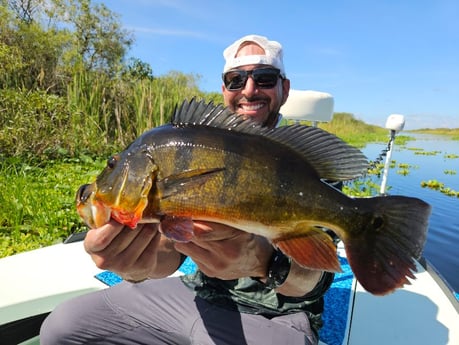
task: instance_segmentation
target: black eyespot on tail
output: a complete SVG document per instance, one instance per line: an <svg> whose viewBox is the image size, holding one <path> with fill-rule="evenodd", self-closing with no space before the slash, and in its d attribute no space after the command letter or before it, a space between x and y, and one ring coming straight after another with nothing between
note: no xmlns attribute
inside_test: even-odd
<svg viewBox="0 0 459 345"><path fill-rule="evenodd" d="M401 196L389 196L357 200L365 205L366 209L371 208L376 216L362 229L357 229L349 232L349 238L344 242L348 260L356 278L367 291L376 295L385 295L410 282L408 278L415 278L416 264L415 260L420 258L426 240L428 225L428 220L431 210L431 206L419 199Z"/></svg>
<svg viewBox="0 0 459 345"><path fill-rule="evenodd" d="M378 231L382 229L384 225L384 219L381 217L375 217L373 220L373 227L375 231Z"/></svg>

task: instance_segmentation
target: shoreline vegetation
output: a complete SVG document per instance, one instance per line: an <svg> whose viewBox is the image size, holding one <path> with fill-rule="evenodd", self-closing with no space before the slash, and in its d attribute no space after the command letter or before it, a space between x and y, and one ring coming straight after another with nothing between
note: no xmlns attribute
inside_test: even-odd
<svg viewBox="0 0 459 345"><path fill-rule="evenodd" d="M147 129L168 123L175 107L185 99L196 97L219 104L223 101L221 93L205 93L198 88L200 76L173 71L161 76L155 75L151 66L137 58L127 58L127 53L134 42L131 32L123 30L118 16L102 4L94 4L89 0L51 1L37 0L32 7L9 6L9 2L1 2L0 10L0 111L0 258L60 242L69 235L87 229L76 214L74 202L76 190L81 184L91 182L104 166L107 158L112 154L120 151ZM360 149L370 142L388 142L388 133L386 129L366 124L349 113L335 113L332 122L318 125ZM412 139L407 131L396 137L396 145ZM455 140L459 140L459 129L437 133L451 136ZM429 128L423 131L432 133Z"/></svg>
<svg viewBox="0 0 459 345"><path fill-rule="evenodd" d="M428 128L424 128L424 129L411 130L407 132L409 133L410 132L414 133L427 134L442 135L447 136L451 138L451 140L459 140L459 128L438 128L432 129Z"/></svg>
<svg viewBox="0 0 459 345"><path fill-rule="evenodd" d="M56 157L40 158L29 156L23 157L0 155L0 205L0 258L22 252L39 248L61 242L72 233L88 230L77 215L75 207L75 192L81 184L92 182L106 164L106 159L109 155L102 154L96 155L89 152L82 153L77 156L70 156L67 151L57 152L52 151ZM389 137L387 129L375 127L354 119L350 114L344 114L344 118L348 120L343 123L343 117L339 114L335 114L331 123L320 125L355 146L364 147L366 143L378 142L386 143ZM382 163L369 172L366 178L345 185L344 191L348 194L356 196L366 196L378 194L379 186L372 177L381 173ZM396 137L396 145L401 145L414 138L402 134ZM363 142L361 133L365 133L365 142ZM334 121L340 122L339 127ZM375 132L368 131L371 127Z"/></svg>

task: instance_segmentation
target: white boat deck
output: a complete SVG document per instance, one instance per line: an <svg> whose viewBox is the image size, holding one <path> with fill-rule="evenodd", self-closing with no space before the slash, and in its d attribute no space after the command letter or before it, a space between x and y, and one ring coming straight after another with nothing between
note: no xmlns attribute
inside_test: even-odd
<svg viewBox="0 0 459 345"><path fill-rule="evenodd" d="M100 271L83 248L83 242L76 242L67 244L58 244L41 249L22 253L0 259L0 325L30 316L44 313L53 310L57 303L81 294L106 287L106 285L93 277Z"/></svg>
<svg viewBox="0 0 459 345"><path fill-rule="evenodd" d="M410 285L384 297L377 297L365 292L361 286L354 281L353 285L354 291L350 294L349 313L350 319L342 345L459 345L459 304L451 292L445 288L444 283L436 278L436 273L418 266L417 279ZM105 284L93 277L100 272L85 252L82 242L67 244L60 244L41 249L12 256L0 260L0 326L24 318L49 312L59 303L71 297L91 291L106 288ZM38 339L34 339L30 344L38 344Z"/></svg>
<svg viewBox="0 0 459 345"><path fill-rule="evenodd" d="M435 272L427 271L418 263L418 271L412 284L396 291L392 294L382 297L373 296L365 291L357 282L355 288L354 300L351 304L352 321L349 328L348 340L345 340L344 344L361 345L375 344L406 345L459 345L459 322L458 303L452 294L445 294L443 283L435 280Z"/></svg>

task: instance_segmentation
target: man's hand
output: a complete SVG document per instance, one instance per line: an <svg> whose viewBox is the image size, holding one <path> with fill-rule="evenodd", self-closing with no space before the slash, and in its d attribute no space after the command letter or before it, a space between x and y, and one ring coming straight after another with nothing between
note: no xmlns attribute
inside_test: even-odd
<svg viewBox="0 0 459 345"><path fill-rule="evenodd" d="M208 276L225 280L246 277L257 277L264 281L266 277L269 262L274 250L270 242L266 238L235 229L218 223L202 222L195 222L195 237L189 243L176 243L175 248L180 252L191 257L201 270ZM288 296L300 297L311 291L316 285L322 275L322 271L311 270L301 267L293 261L290 272L285 283L275 291Z"/></svg>
<svg viewBox="0 0 459 345"><path fill-rule="evenodd" d="M180 262L180 253L190 256L206 276L214 277L225 280L247 277L257 277L263 280L266 276L268 264L274 249L271 244L266 238L242 231L222 224L207 222L194 222L195 237L188 243L172 242L159 232L157 224L140 224L134 231L112 220L100 228L90 230L85 239L85 248L99 268L111 270L127 280L134 281L140 281L149 278L163 278L175 272ZM286 281L277 291L287 296L301 296L313 289L323 272L305 269L292 262L292 267Z"/></svg>
<svg viewBox="0 0 459 345"><path fill-rule="evenodd" d="M222 224L196 221L194 224L195 237L189 243L175 243L176 250L192 258L194 262L198 265L202 272L208 276L226 280L244 277L265 277L268 263L273 251L273 247L266 238L235 229Z"/></svg>
<svg viewBox="0 0 459 345"><path fill-rule="evenodd" d="M110 270L118 274L127 280L136 281L140 281L149 278L159 278L167 276L173 273L178 267L180 258L180 254L176 252L171 241L162 236L157 229L157 224L140 224L137 228L133 230L112 220L110 222L99 228L89 230L86 236L84 243L85 249L90 255L98 268Z"/></svg>

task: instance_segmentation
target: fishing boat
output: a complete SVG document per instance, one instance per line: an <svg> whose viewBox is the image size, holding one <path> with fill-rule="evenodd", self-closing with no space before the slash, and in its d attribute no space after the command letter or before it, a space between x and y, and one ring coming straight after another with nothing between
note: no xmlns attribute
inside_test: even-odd
<svg viewBox="0 0 459 345"><path fill-rule="evenodd" d="M424 257L417 261L417 272L409 284L386 296L375 296L365 291L355 278L348 264L343 244L338 242L338 255L343 271L335 275L334 282L325 297L324 325L320 332L320 345L404 345L409 344L424 345L459 345L459 304L457 295L428 261ZM7 257L0 260L0 344L39 344L39 328L45 317L60 303L70 298L93 291L104 289L119 283L122 279L112 272L98 269L83 248L84 232L72 235L63 243ZM292 90L288 101L281 110L284 116L296 121L308 120L314 123L330 121L333 113L333 97L329 94L321 92L304 90ZM389 117L386 127L390 130L392 140L403 127L403 116L395 114ZM195 271L196 265L188 258L174 275L186 274ZM381 185L381 194L384 194L386 174ZM388 162L391 154L390 149L385 160Z"/></svg>

